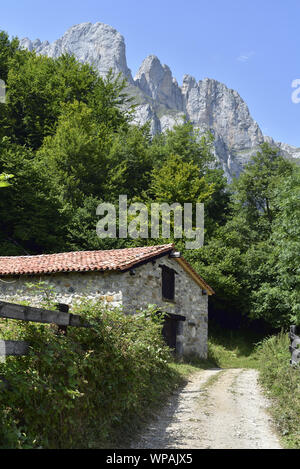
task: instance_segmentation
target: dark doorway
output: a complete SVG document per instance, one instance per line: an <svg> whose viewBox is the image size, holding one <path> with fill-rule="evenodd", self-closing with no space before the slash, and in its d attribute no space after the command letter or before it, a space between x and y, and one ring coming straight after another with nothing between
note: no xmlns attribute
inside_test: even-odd
<svg viewBox="0 0 300 469"><path fill-rule="evenodd" d="M165 266L162 266L162 298L165 300L175 301L175 271Z"/></svg>
<svg viewBox="0 0 300 469"><path fill-rule="evenodd" d="M177 336L181 327L181 322L185 321L187 319L183 316L172 314L167 314L165 318L162 333L166 343L176 354L177 350Z"/></svg>
<svg viewBox="0 0 300 469"><path fill-rule="evenodd" d="M176 348L177 327L178 322L168 318L165 321L162 332L164 337L165 341L170 348L174 349L175 352Z"/></svg>

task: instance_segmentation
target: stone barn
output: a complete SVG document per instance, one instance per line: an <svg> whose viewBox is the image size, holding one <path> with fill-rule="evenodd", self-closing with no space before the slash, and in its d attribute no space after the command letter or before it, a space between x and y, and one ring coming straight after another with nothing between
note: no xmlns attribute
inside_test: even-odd
<svg viewBox="0 0 300 469"><path fill-rule="evenodd" d="M207 355L208 297L215 292L193 269L175 248L173 244L101 251L73 252L56 254L13 257L0 257L0 300L10 302L27 301L33 306L40 304L43 298L37 289L30 288L28 284L38 283L42 280L54 288L57 302L71 305L83 298L94 300L113 307L121 307L125 314L131 314L155 304L163 312L168 313L163 329L165 339L178 355L187 355L194 354L205 359Z"/></svg>

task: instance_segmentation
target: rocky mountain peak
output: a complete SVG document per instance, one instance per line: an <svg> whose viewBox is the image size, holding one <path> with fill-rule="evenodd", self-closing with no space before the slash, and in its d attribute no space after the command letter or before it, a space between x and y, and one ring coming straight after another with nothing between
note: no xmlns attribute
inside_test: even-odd
<svg viewBox="0 0 300 469"><path fill-rule="evenodd" d="M237 91L233 90L216 80L208 78L197 81L192 75L184 75L182 86L179 86L169 67L161 63L156 55L149 55L143 62L134 79L127 65L125 43L123 36L111 26L99 22L94 24L90 23L83 23L72 27L59 39L50 44L46 41L42 42L38 39L32 42L28 37L21 41L21 46L31 51L35 50L37 54L42 54L55 58L64 53L74 54L79 61L88 63L94 66L103 77L111 69L116 73L122 73L128 82L128 92L135 97L137 105L135 118L135 122L141 124L150 121L152 133L162 132L182 122L183 115L187 117L194 125L202 131L211 131L214 136L215 153L229 180L240 173L244 165L259 148L260 144L267 140L263 135L258 125L251 116L248 107ZM284 156L300 158L300 150L291 146L268 140L275 145Z"/></svg>
<svg viewBox="0 0 300 469"><path fill-rule="evenodd" d="M136 75L133 83L142 90L145 94L168 108L182 110L183 106L181 91L176 80L172 76L170 68L166 65L161 64L160 60L154 55L149 55L143 62Z"/></svg>
<svg viewBox="0 0 300 469"><path fill-rule="evenodd" d="M187 96L190 90L196 86L196 79L192 76L188 74L185 74L183 77L183 83L181 88L182 92L185 97Z"/></svg>
<svg viewBox="0 0 300 469"><path fill-rule="evenodd" d="M42 42L38 39L32 43L27 37L21 41L21 46L30 50L35 49L38 54L46 55L50 57L56 58L65 53L73 54L80 62L92 64L102 76L106 75L111 68L114 73L122 73L130 83L133 83L131 72L127 66L125 43L123 36L117 30L110 26L99 22L94 24L87 22L70 27L62 37L50 44L48 41Z"/></svg>

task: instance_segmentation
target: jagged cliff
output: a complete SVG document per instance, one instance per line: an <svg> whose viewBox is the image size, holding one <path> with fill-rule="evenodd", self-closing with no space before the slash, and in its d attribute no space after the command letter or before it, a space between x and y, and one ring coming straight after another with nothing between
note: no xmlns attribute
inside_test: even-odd
<svg viewBox="0 0 300 469"><path fill-rule="evenodd" d="M94 66L103 77L111 69L116 73L122 72L128 82L128 92L136 97L137 107L135 121L139 123L151 122L151 128L153 133L161 132L181 122L184 115L198 128L202 131L210 130L213 134L215 139L215 152L228 178L239 174L243 166L257 150L260 144L265 141L277 146L285 157L300 158L300 149L284 144L275 142L271 137L264 137L258 125L253 119L246 104L237 92L228 88L218 81L206 78L197 82L195 78L189 75L184 75L182 86L179 86L170 69L167 65L163 65L156 56L151 55L144 60L134 79L127 65L125 44L123 36L111 26L100 23L83 23L72 27L59 39L51 44L47 41L42 42L38 39L33 41L27 38L21 40L21 47L55 58L64 53L74 54L79 61L88 63Z"/></svg>

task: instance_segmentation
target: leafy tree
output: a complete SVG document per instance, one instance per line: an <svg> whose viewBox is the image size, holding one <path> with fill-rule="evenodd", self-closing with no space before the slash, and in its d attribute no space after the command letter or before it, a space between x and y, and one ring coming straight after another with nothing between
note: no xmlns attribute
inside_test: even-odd
<svg viewBox="0 0 300 469"><path fill-rule="evenodd" d="M7 187L11 185L11 182L10 184L9 179L13 178L14 176L10 174L2 173L4 174L0 174L0 188L5 187Z"/></svg>
<svg viewBox="0 0 300 469"><path fill-rule="evenodd" d="M285 293L279 296L283 297L282 304L282 309L289 312L287 316L290 322L300 324L300 170L297 168L290 177L286 178L278 188L276 196L276 204L278 211L274 225L272 238L276 254L277 282L277 288Z"/></svg>
<svg viewBox="0 0 300 469"><path fill-rule="evenodd" d="M131 101L123 91L125 87L125 81L118 77L114 78L110 72L105 79L98 76L97 72L89 65L80 63L71 55L63 55L55 60L45 56L36 56L35 52L19 51L8 61L7 86L7 106L1 106L0 120L2 135L9 135L13 141L19 144L26 144L37 150L41 145L45 136L54 134L58 119L63 109L62 104L76 101L87 104L94 114L95 121L115 129L129 121L132 110Z"/></svg>
<svg viewBox="0 0 300 469"><path fill-rule="evenodd" d="M292 173L294 165L285 160L273 149L267 145L262 145L261 150L245 168L239 179L232 185L232 207L228 206L225 214L226 224L221 222L215 229L212 236L201 250L185 254L197 269L212 285L217 293L211 302L211 314L222 322L224 318L232 324L237 324L251 320L262 320L275 327L286 324L288 320L288 312L285 293L280 284L277 262L278 252L271 235L280 210L277 198L285 179Z"/></svg>
<svg viewBox="0 0 300 469"><path fill-rule="evenodd" d="M242 213L247 224L257 231L260 237L265 236L269 236L271 232L272 223L274 219L276 208L274 203L275 197L274 191L283 177L291 174L293 168L293 164L278 154L278 150L273 148L268 143L263 143L260 150L245 167L239 178L235 182L233 186L233 190L235 194L236 212Z"/></svg>
<svg viewBox="0 0 300 469"><path fill-rule="evenodd" d="M214 183L209 184L206 182L205 177L201 177L201 174L198 165L192 162L187 162L178 155L171 154L159 169L154 169L152 176L152 181L150 189L150 192L154 200L163 202L172 203L176 202L182 205L186 202L194 203L207 201L213 193L214 189Z"/></svg>
<svg viewBox="0 0 300 469"><path fill-rule="evenodd" d="M85 196L97 196L101 197L106 176L106 171L107 163L106 159L112 139L111 131L103 124L99 126L95 121L93 112L86 104L76 101L72 103L64 105L62 113L59 118L55 135L45 138L43 145L37 154L39 161L45 165L64 204L70 204L71 207L80 207Z"/></svg>
<svg viewBox="0 0 300 469"><path fill-rule="evenodd" d="M213 188L209 197L204 197L205 201L205 227L206 239L210 238L217 227L226 223L229 213L230 195L227 182L222 169L218 167L213 150L213 136L209 133L202 135L199 130L194 128L191 122L185 121L180 125L176 125L172 130L168 130L164 133L155 136L152 142L151 150L155 171L160 171L164 172L168 161L176 155L184 163L191 163L194 167L194 174L190 172L193 189L188 188L189 184L186 185L186 195L182 194L180 200L186 202L190 200L195 202L195 198L192 193L195 188L193 183L199 178L202 180L195 183L199 190L201 185ZM172 184L168 179L171 174L165 174L167 181L161 181L163 185ZM172 185L175 185L176 178L181 178L179 168ZM179 197L179 192L175 194L173 189L173 197ZM150 192L149 197L153 197Z"/></svg>
<svg viewBox="0 0 300 469"><path fill-rule="evenodd" d="M13 38L12 40L9 40L9 35L4 31L0 31L0 79L7 81L7 77L9 66L10 60L14 57L17 52L21 54L18 50L19 42L17 38Z"/></svg>
<svg viewBox="0 0 300 469"><path fill-rule="evenodd" d="M26 253L53 252L62 248L64 244L63 239L64 223L66 222L60 212L61 206L53 190L51 181L44 170L44 166L37 163L31 150L11 143L8 139L4 139L0 146L0 171L9 174L14 172L14 182L9 189L1 192L0 203L0 251L5 255L22 255Z"/></svg>
<svg viewBox="0 0 300 469"><path fill-rule="evenodd" d="M35 149L39 148L45 136L54 133L57 120L61 112L61 104L73 101L78 98L86 101L88 93L93 89L97 80L95 73L86 65L77 63L73 57L63 56L55 60L44 56L37 56L33 53L27 52L25 56L16 55L10 62L7 80L7 105L1 107L1 126L6 135L10 136L14 142L22 145L26 144Z"/></svg>
<svg viewBox="0 0 300 469"><path fill-rule="evenodd" d="M68 224L67 230L66 241L67 249L72 251L89 250L99 250L124 248L132 244L127 239L111 238L113 239L108 238L102 239L97 236L96 229L99 218L96 214L96 210L98 205L106 201L89 196L84 198L82 206L73 211Z"/></svg>
<svg viewBox="0 0 300 469"><path fill-rule="evenodd" d="M215 233L218 228L225 225L230 218L232 209L231 204L231 195L226 178L222 169L215 168L206 170L205 175L205 180L208 185L213 184L214 190L210 198L205 201L205 236L207 240L214 236Z"/></svg>
<svg viewBox="0 0 300 469"><path fill-rule="evenodd" d="M129 202L136 197L140 197L142 193L146 191L151 183L151 174L154 163L153 158L151 137L148 124L145 127L131 126L127 128L122 127L119 132L114 135L108 155L108 171L106 175L105 190L105 194L108 194L109 201L117 200L120 194L124 194L128 196Z"/></svg>
<svg viewBox="0 0 300 469"><path fill-rule="evenodd" d="M191 162L199 166L203 174L211 164L215 162L215 158L212 149L213 137L210 133L202 135L199 130L196 129L190 121L185 121L181 124L176 125L171 129L166 130L166 132L156 135L153 140L153 153L158 166L162 164L171 154L178 155L186 162Z"/></svg>
<svg viewBox="0 0 300 469"><path fill-rule="evenodd" d="M88 96L87 103L89 107L93 110L93 114L97 123L100 124L104 124L115 132L122 128L129 130L129 123L132 121L134 112L137 105L133 104L134 98L129 96L129 95L126 91L127 82L119 73L116 77L113 73L111 69L105 78L98 77L94 87Z"/></svg>

